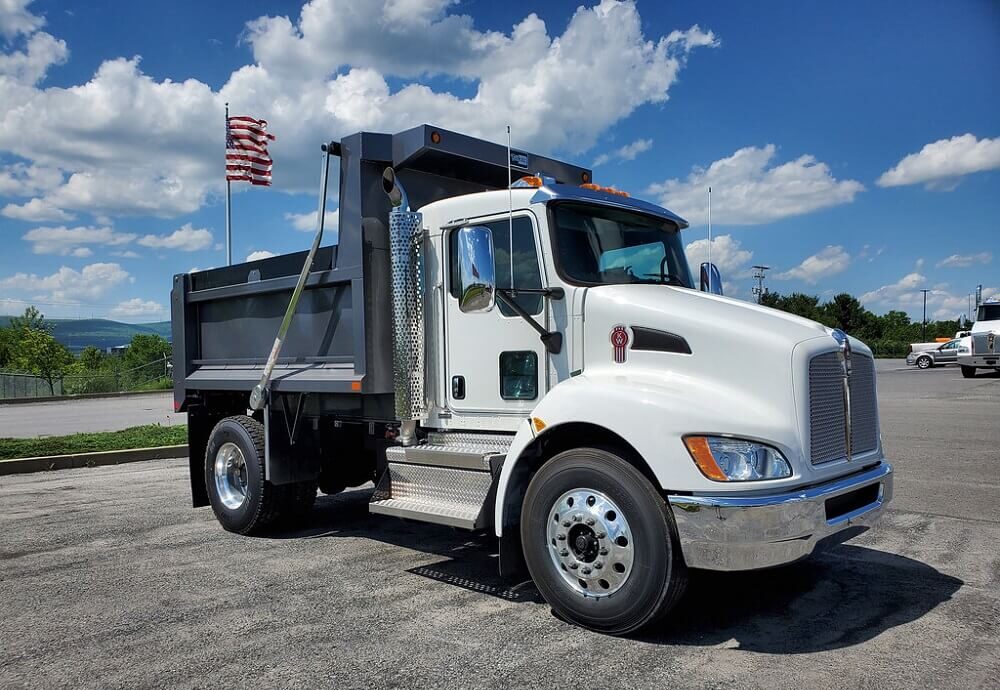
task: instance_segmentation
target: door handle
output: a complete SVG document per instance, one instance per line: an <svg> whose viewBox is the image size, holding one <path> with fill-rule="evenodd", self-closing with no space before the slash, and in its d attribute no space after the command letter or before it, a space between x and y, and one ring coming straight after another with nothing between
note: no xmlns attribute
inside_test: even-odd
<svg viewBox="0 0 1000 690"><path fill-rule="evenodd" d="M452 398L455 399L460 400L465 398L466 392L465 380L464 376L452 376Z"/></svg>

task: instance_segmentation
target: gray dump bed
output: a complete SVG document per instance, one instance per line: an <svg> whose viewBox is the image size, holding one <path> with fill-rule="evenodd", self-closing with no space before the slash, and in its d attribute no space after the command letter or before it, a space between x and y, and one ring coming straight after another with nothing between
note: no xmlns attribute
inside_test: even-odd
<svg viewBox="0 0 1000 690"><path fill-rule="evenodd" d="M340 160L338 244L320 248L276 366L270 388L276 392L306 392L387 398L380 407L391 409L392 385L388 219L390 206L380 183L385 167L394 166L414 209L444 198L508 186L507 147L425 125L398 134L358 133L330 146ZM182 410L193 395L211 391L248 392L258 383L307 251L222 268L175 276L171 296L173 342L175 407ZM514 178L538 172L570 185L590 181L590 170L514 149L510 155Z"/></svg>

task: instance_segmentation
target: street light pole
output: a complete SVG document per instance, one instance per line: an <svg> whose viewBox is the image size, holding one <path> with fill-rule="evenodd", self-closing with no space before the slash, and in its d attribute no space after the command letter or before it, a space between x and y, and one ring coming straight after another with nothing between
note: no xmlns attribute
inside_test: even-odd
<svg viewBox="0 0 1000 690"><path fill-rule="evenodd" d="M926 343L926 326L927 322L926 315L926 307L927 293L931 291L928 289L922 289L921 291L923 294L923 309L922 332L922 341Z"/></svg>

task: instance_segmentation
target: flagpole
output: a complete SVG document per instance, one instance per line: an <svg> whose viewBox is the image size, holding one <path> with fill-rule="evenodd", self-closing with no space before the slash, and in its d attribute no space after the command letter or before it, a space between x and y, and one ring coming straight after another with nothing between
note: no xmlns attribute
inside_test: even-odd
<svg viewBox="0 0 1000 690"><path fill-rule="evenodd" d="M226 256L227 266L232 266L231 233L231 184L227 173L226 186L225 213L226 241ZM228 137L229 103L225 102L225 108L227 143L228 145Z"/></svg>

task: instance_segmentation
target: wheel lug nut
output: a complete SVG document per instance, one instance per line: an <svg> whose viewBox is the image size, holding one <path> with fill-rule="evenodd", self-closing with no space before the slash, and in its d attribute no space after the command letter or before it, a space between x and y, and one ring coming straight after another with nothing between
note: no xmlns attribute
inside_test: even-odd
<svg viewBox="0 0 1000 690"><path fill-rule="evenodd" d="M591 573L592 572L591 568L587 567L586 567L581 570L581 573L586 575Z"/></svg>
<svg viewBox="0 0 1000 690"><path fill-rule="evenodd" d="M606 533L604 532L598 532L596 536L597 539L603 539L606 537Z"/></svg>
<svg viewBox="0 0 1000 690"><path fill-rule="evenodd" d="M556 538L561 541L565 541L567 537L566 536L565 534L560 533L559 535L558 533Z"/></svg>
<svg viewBox="0 0 1000 690"><path fill-rule="evenodd" d="M582 515L578 513L573 515L573 521L578 522L582 520Z"/></svg>
<svg viewBox="0 0 1000 690"><path fill-rule="evenodd" d="M585 522L585 524L589 526L593 526L595 524L595 520L592 518L588 518Z"/></svg>
<svg viewBox="0 0 1000 690"><path fill-rule="evenodd" d="M565 557L569 555L569 553L568 549L564 549L566 548L562 549L561 548L560 555L564 557Z"/></svg>
<svg viewBox="0 0 1000 690"><path fill-rule="evenodd" d="M599 562L595 562L593 565L593 568L599 570L603 568L603 563Z"/></svg>
<svg viewBox="0 0 1000 690"><path fill-rule="evenodd" d="M571 526L571 522L567 520L562 522L562 526L567 527Z"/></svg>
<svg viewBox="0 0 1000 690"><path fill-rule="evenodd" d="M599 550L599 554L603 556L609 555L608 554L609 552L607 548L602 548Z"/></svg>
<svg viewBox="0 0 1000 690"><path fill-rule="evenodd" d="M569 568L575 570L579 567L577 563L573 563L569 565Z"/></svg>

